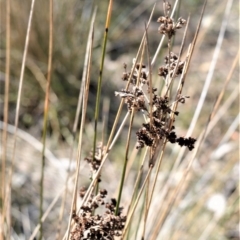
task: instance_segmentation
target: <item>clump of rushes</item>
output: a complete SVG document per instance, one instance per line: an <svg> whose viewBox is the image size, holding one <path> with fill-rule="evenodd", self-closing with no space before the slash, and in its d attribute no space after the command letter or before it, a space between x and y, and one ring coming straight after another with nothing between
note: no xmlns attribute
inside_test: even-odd
<svg viewBox="0 0 240 240"><path fill-rule="evenodd" d="M175 99L172 101L170 97L170 89L175 78L182 76L186 62L181 60L179 56L171 51L171 39L175 34L177 30L183 27L186 22L183 18L179 18L176 23L169 15L171 7L169 3L164 1L164 10L165 16L159 17L158 22L160 23L159 32L168 38L168 55L164 57L165 65L158 67L158 74L165 82L165 89L160 95L158 89L152 85L150 74L151 69L141 62L137 63L135 58L133 61L133 66L129 72L127 69L127 64L124 64L124 71L122 76L122 80L127 82L128 87L119 91L115 91L115 95L123 99L123 101L127 106L128 111L132 114L138 112L142 112L145 117L145 121L140 129L136 132L137 140L136 148L150 147L151 151L151 157L149 162L149 166L153 167L154 163L153 159L161 142L170 143L188 147L190 151L194 148L195 139L191 137L180 137L176 134L174 125L175 117L179 115L177 109L178 103L184 104L186 100L190 96L182 96L181 90L177 90ZM84 239L114 239L121 236L126 222L126 216L122 214L123 209L119 207L120 197L118 199L119 203L115 199L111 199L111 202L105 204L104 200L107 194L107 190L96 191L96 195L92 195L82 206L79 215L73 210L72 217L76 223L74 229L71 233L71 240ZM96 147L94 157L92 152L85 159L90 165L93 177L101 165L103 157L106 151L102 144ZM107 209L103 215L95 214L95 210L104 204ZM84 198L86 189L82 188L80 191L80 197ZM98 182L101 182L99 175L98 176Z"/></svg>
<svg viewBox="0 0 240 240"><path fill-rule="evenodd" d="M122 208L119 208L118 215L115 214L116 208L116 199L111 199L111 203L110 201L105 204L104 198L105 200L107 193L107 189L103 189L95 196L91 196L87 203L85 203L81 208L80 215L77 215L75 211L71 214L75 222L75 227L71 234L71 240L80 240L78 239L87 240L98 240L115 239L113 238L121 236L121 231L123 230L126 220L126 216L122 215ZM106 209L104 215L93 214L97 208L105 205ZM84 197L86 189L81 187L80 192L80 197Z"/></svg>

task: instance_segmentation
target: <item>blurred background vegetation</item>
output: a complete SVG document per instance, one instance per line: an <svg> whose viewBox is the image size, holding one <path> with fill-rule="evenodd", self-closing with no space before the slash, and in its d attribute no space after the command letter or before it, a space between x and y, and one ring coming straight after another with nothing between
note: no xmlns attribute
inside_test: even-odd
<svg viewBox="0 0 240 240"><path fill-rule="evenodd" d="M47 145L58 158L64 159L69 157L69 146L71 142L71 134L81 83L87 40L91 17L95 7L97 7L97 15L95 23L93 53L90 88L89 105L87 112L86 141L86 152L91 149L93 129L93 118L101 51L108 1L80 0L59 0L54 2L54 34L53 67L50 100L49 127ZM114 92L122 88L123 84L121 80L123 69L123 64L126 63L129 70L136 54L147 22L155 2L156 7L148 33L150 53L152 57L160 40L157 19L163 14L162 1L144 0L118 0L113 3L112 19L109 31L109 40L107 44L107 53L103 75L102 101L109 104L107 132L112 125L119 103L119 99L115 97ZM21 103L19 128L39 140L41 139L42 131L46 77L47 72L49 24L47 1L36 1L33 17ZM186 107L181 109L181 113L177 125L181 134L185 134L194 112L204 84L212 58L227 1L209 0L204 17L197 47L192 60L184 92L191 97ZM230 68L238 50L238 2L234 0L225 36L214 74L213 80L197 126L192 137L197 137L207 122L213 106L227 76ZM28 19L30 8L30 1L11 1L11 54L9 116L9 123L14 124L17 93ZM199 157L199 163L203 172L208 162L209 157L217 145L221 137L226 132L238 113L240 107L236 98L207 140ZM21 171L17 168L21 172L25 172L25 179L16 180L16 192L29 182L34 182L34 174L38 166L38 153L31 150L29 144L20 141L18 159ZM189 0L182 0L176 14L185 18L190 14L190 22L185 49L192 40L199 20L203 1ZM1 1L1 21L0 94L0 117L3 122L3 104L5 73L5 40L6 26L5 1ZM239 154L236 146L232 152L222 155L220 163L211 165L211 173L218 179L218 191L222 191L231 171L229 170L224 176L219 170L228 166L229 161L234 163ZM223 96L225 101L239 85L238 73L236 70ZM161 85L161 80L157 75L158 66L163 64L167 50L162 51L153 70L153 76ZM125 134L119 142L119 146L112 158L118 162L122 159L121 147L125 147ZM30 185L27 185L29 191L25 197L29 195L29 202L37 204L37 199L33 200L38 191L36 185L30 191ZM174 40L174 51L178 52L182 37L183 30ZM49 195L52 190L59 179L49 177ZM234 143L238 142L239 132L235 131L231 138ZM232 215L233 227L237 224L236 212ZM16 202L16 206L24 206L23 202L19 204L20 198ZM15 231L21 233L21 227L15 227ZM49 176L53 175L54 171L52 168L49 172ZM188 236L182 239L194 239ZM218 234L214 239L221 239ZM227 233L222 230L222 236Z"/></svg>

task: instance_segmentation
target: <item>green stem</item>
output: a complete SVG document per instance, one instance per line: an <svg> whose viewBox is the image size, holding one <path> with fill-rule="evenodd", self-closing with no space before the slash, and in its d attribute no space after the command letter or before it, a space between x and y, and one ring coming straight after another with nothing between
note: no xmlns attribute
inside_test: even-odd
<svg viewBox="0 0 240 240"><path fill-rule="evenodd" d="M132 112L130 122L128 134L127 141L125 156L124 164L121 180L119 189L119 193L116 207L115 214L116 215L118 215L119 207L121 199L121 198L123 187L124 182L125 178L127 164L128 160L128 156L130 143L131 133L133 122L134 116L134 112L136 111L132 110Z"/></svg>
<svg viewBox="0 0 240 240"><path fill-rule="evenodd" d="M93 151L93 159L94 161L96 147L97 135L97 127L99 115L100 101L101 96L102 78L104 62L105 57L106 53L106 47L108 35L108 32L111 18L112 4L112 0L110 0L109 3L107 16L105 28L104 38L103 43L103 47L101 61L99 74L98 83L97 95L96 100L95 110L95 114L94 121L95 119L94 130L94 134Z"/></svg>

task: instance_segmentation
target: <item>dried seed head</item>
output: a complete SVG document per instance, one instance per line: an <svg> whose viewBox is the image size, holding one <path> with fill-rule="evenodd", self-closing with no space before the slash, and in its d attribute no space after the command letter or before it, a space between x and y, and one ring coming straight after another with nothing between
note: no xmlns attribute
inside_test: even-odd
<svg viewBox="0 0 240 240"><path fill-rule="evenodd" d="M146 111L147 109L145 103L145 98L141 86L147 83L148 85L148 74L146 70L146 67L143 63L142 65L138 63L137 63L133 74L125 72L123 74L122 79L125 81L129 79L130 75L132 76L130 80L131 88L131 90L126 90L124 89L120 91L115 91L115 96L119 96L124 99L125 104L126 104L128 109L130 112L134 110L139 111ZM139 84L136 83L138 82Z"/></svg>
<svg viewBox="0 0 240 240"><path fill-rule="evenodd" d="M164 2L164 12L165 16L162 16L158 18L157 22L161 23L158 29L158 30L160 33L161 34L166 35L170 40L174 34L175 36L176 30L181 28L185 25L186 21L186 20L181 17L175 23L174 19L173 19L169 17L169 13L171 8L171 6L169 2Z"/></svg>
<svg viewBox="0 0 240 240"><path fill-rule="evenodd" d="M98 239L100 240L113 239L117 236L121 236L123 228L124 228L126 220L126 216L122 215L122 209L121 207L117 215L115 215L116 205L116 200L111 198L111 203L106 203L105 208L106 206L106 212L102 215L93 215L93 210L97 207L99 207L99 204L106 195L107 191L103 188L96 196L92 196L90 201L88 201L83 207L82 205L81 211L78 216L75 211L72 213L72 217L75 223L74 229L71 233L71 240L80 240L78 239L94 240Z"/></svg>
<svg viewBox="0 0 240 240"><path fill-rule="evenodd" d="M179 61L179 57L175 54L172 52L170 52L170 56L165 56L164 61L165 61L165 65L164 66L160 66L158 71L158 75L166 79L169 74L169 70L170 72L170 77L173 78L174 78L182 74L183 69L185 62L183 61Z"/></svg>

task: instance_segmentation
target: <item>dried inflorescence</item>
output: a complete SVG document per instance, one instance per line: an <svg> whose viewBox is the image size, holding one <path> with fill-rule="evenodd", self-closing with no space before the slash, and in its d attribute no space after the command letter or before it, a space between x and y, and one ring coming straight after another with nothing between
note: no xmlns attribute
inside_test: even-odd
<svg viewBox="0 0 240 240"><path fill-rule="evenodd" d="M137 149L142 148L145 146L149 146L154 150L161 139L165 139L171 143L177 143L181 146L187 146L191 151L194 147L195 139L190 137L188 138L178 137L174 130L175 115L176 116L180 115L178 111L173 112L170 100L166 93L163 97L156 94L158 88L152 88L149 79L150 79L149 74L145 65L141 63L135 64L135 59L130 73L126 70L128 65L124 64L124 70L122 78L123 81L128 81L127 89L115 92L115 96L120 96L124 101L129 111L142 111L148 118L146 123L143 123L141 128L136 132L137 138ZM164 35L168 36L169 50L170 48L170 40L176 32L176 30L182 28L187 21L180 17L176 22L170 17L171 3L164 1L164 16L158 17L158 22L160 23L159 32ZM185 61L181 61L178 55L169 51L168 55L165 58L165 65L159 67L157 74L167 80L173 79L181 75L183 72ZM174 103L185 103L187 96L182 96L178 95ZM166 85L169 89L169 81L166 81Z"/></svg>
<svg viewBox="0 0 240 240"><path fill-rule="evenodd" d="M179 57L175 54L172 52L170 52L170 55L165 57L165 64L164 66L160 66L159 69L158 75L165 78L166 79L169 74L171 78L174 78L182 74L183 69L185 62L183 61L179 61Z"/></svg>
<svg viewBox="0 0 240 240"><path fill-rule="evenodd" d="M153 100L153 105L155 110L152 115L152 121L147 123L143 123L141 128L136 132L137 138L137 148L143 148L145 145L151 147L155 147L157 142L161 139L165 138L171 143L177 143L181 146L185 146L189 148L190 152L194 147L195 139L190 137L188 138L181 137L177 137L176 133L173 130L176 128L173 126L169 129L170 114L172 111L169 105L169 100L167 96L163 97L158 96L154 93ZM186 97L181 96L178 99L179 102L184 103ZM173 112L176 117L179 113L178 111Z"/></svg>
<svg viewBox="0 0 240 240"><path fill-rule="evenodd" d="M174 34L175 36L176 30L181 28L185 25L186 21L186 20L181 17L176 21L178 22L174 22L174 19L171 18L167 16L162 16L158 18L157 22L161 23L158 29L159 32L164 35L167 35L170 40Z"/></svg>
<svg viewBox="0 0 240 240"><path fill-rule="evenodd" d="M143 123L141 128L136 132L137 138L137 148L141 148L145 146L150 146L150 147L154 146L156 141L158 141L158 139L161 139L166 136L168 131L167 122L168 122L166 118L167 114L171 113L171 110L168 105L168 98L166 97L163 98L154 94L153 95L153 102L154 110L152 114L152 121L147 123Z"/></svg>
<svg viewBox="0 0 240 240"><path fill-rule="evenodd" d="M150 123L146 124L143 124L143 127L138 130L136 134L138 140L137 144L137 148L143 148L146 144L146 146L155 147L155 143L158 141L156 140L163 139L165 136L169 142L172 143L178 143L181 147L184 146L189 147L187 148L191 151L194 147L194 143L196 142L196 139L189 137L190 138L178 137L174 131L172 131L169 133L168 129L165 128L164 125L159 124L157 128L155 120L156 120L154 117L154 123L150 129Z"/></svg>
<svg viewBox="0 0 240 240"><path fill-rule="evenodd" d="M123 72L122 79L124 81L128 81L129 79L130 75L131 76L130 82L131 84L136 85L137 85L137 81L139 77L139 84L143 84L147 83L148 80L147 77L148 74L147 73L146 65L138 63L137 62L135 69L134 67L133 72L132 77L130 72L127 71L127 66L128 65L124 64L124 69L125 71ZM135 59L133 62L134 63Z"/></svg>
<svg viewBox="0 0 240 240"><path fill-rule="evenodd" d="M98 170L100 166L102 161L103 152L105 149L105 145L104 147L102 143L99 143L95 150L95 155L93 158L93 151L92 151L88 154L90 155L84 158L84 160L88 162L91 168L92 173L94 173ZM101 181L99 176L98 180Z"/></svg>
<svg viewBox="0 0 240 240"><path fill-rule="evenodd" d="M181 28L185 25L186 21L186 20L181 17L175 22L173 18L169 17L169 13L171 9L171 4L168 2L164 2L164 8L165 16L162 16L158 18L157 22L161 23L160 24L158 31L162 34L168 36L168 39L170 39L175 35L176 31L176 30Z"/></svg>
<svg viewBox="0 0 240 240"><path fill-rule="evenodd" d="M92 196L89 200L88 203L81 207L81 211L78 216L75 211L72 213L72 217L75 222L75 227L71 234L71 240L113 240L115 236L117 237L121 236L122 231L124 227L126 221L126 217L122 213L122 208L120 208L117 215L115 215L116 205L116 200L112 198L110 203L105 203L104 198L105 200L108 191L104 189L99 191L99 192L96 196ZM93 215L93 212L100 206L105 204L106 212L102 215ZM84 194L84 189L81 189L81 196L85 195Z"/></svg>
<svg viewBox="0 0 240 240"><path fill-rule="evenodd" d="M127 106L129 111L135 110L138 111L147 111L146 104L146 102L143 90L142 91L142 86L146 84L149 85L148 78L147 79L148 74L145 66L146 65L137 63L135 68L131 70L133 71L132 75L131 76L131 72L127 72L127 66L125 63L124 66L125 71L123 72L122 79L124 81L128 81L128 79L131 86L131 90L127 90L123 89L120 91L115 91L115 96L119 96L124 99L124 101Z"/></svg>
<svg viewBox="0 0 240 240"><path fill-rule="evenodd" d="M129 111L136 110L138 111L143 110L147 110L146 106L145 105L145 99L142 90L136 87L135 86L134 90L130 91L124 90L119 91L121 92L115 92L115 95L118 96L119 96L124 99L125 105L126 103Z"/></svg>
<svg viewBox="0 0 240 240"><path fill-rule="evenodd" d="M143 123L141 128L136 132L137 138L137 149L147 146L155 148L160 139L166 138L170 143L177 143L181 146L187 146L191 151L194 147L195 139L191 138L178 137L174 131L174 125L170 124L171 120L171 115L172 113L176 116L180 115L178 111L173 112L171 109L171 105L169 102L169 97L166 96L162 97L157 95L157 87L150 90L148 78L148 74L146 70L145 65L142 65L142 69L144 69L144 74L141 72L139 72L140 64L137 64L137 70L141 80L139 86L136 85L138 76L133 74L134 78L130 79L130 90L122 90L118 92L115 92L116 96L119 96L124 99L125 104L126 104L129 111L135 110L140 111L140 110L146 113L149 119L147 123ZM162 72L158 74L165 77L169 74L170 69L170 75L172 78L174 72L176 76L181 75L184 64L184 62L179 61L177 55L173 53L170 53L170 58L169 56L165 57L165 61L166 65L158 70ZM146 97L142 89L144 85L147 85L147 91L150 97L152 97L152 113L150 113L150 101L146 99ZM176 101L180 103L185 103L185 101L188 96L178 96ZM124 81L132 75L126 72L126 65L124 65L125 71L122 78ZM152 94L149 92L152 91ZM175 69L177 65L177 69Z"/></svg>

